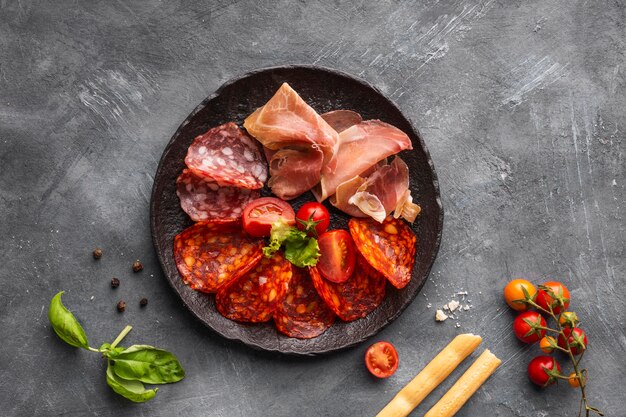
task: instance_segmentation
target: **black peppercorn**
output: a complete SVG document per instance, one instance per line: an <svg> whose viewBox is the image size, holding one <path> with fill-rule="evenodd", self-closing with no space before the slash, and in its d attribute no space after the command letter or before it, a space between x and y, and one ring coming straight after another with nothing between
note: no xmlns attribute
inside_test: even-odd
<svg viewBox="0 0 626 417"><path fill-rule="evenodd" d="M132 271L136 273L141 271L142 269L143 271L143 266L141 262L138 260L136 260L132 265Z"/></svg>
<svg viewBox="0 0 626 417"><path fill-rule="evenodd" d="M112 278L111 283L111 287L114 288L115 288L119 287L120 283L120 280L117 278Z"/></svg>
<svg viewBox="0 0 626 417"><path fill-rule="evenodd" d="M101 249L99 248L95 248L97 249L94 249L92 254L94 259L100 259L103 253Z"/></svg>
<svg viewBox="0 0 626 417"><path fill-rule="evenodd" d="M146 298L142 298L140 301L140 307L145 307L148 303L148 299Z"/></svg>
<svg viewBox="0 0 626 417"><path fill-rule="evenodd" d="M123 312L125 309L126 305L125 301L121 300L117 303L117 308L118 312Z"/></svg>

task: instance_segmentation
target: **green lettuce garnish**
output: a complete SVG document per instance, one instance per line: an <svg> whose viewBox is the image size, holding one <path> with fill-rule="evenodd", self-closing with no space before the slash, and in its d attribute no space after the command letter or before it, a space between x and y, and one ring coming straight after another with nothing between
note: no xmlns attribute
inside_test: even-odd
<svg viewBox="0 0 626 417"><path fill-rule="evenodd" d="M303 268L307 266L315 266L320 255L318 243L316 239L307 235L306 232L300 230L295 227L289 225L281 218L272 225L269 245L263 248L264 256L269 258L283 246L285 258L291 262L295 266Z"/></svg>

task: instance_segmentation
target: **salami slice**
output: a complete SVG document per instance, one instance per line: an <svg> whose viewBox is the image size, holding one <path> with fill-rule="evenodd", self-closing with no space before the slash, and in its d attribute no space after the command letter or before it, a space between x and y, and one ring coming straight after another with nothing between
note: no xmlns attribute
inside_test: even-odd
<svg viewBox="0 0 626 417"><path fill-rule="evenodd" d="M320 274L316 267L311 267L310 272L313 283L317 291L330 309L341 319L345 321L352 321L366 316L380 305L385 295L386 278L365 260L362 255L358 253L355 270L350 278L343 283L338 284L327 280Z"/></svg>
<svg viewBox="0 0 626 417"><path fill-rule="evenodd" d="M415 247L416 237L408 225L402 221L389 216L381 224L372 219L352 218L349 222L349 228L354 241L358 249L370 265L380 272L398 289L404 288L409 283L415 260Z"/></svg>
<svg viewBox="0 0 626 417"><path fill-rule="evenodd" d="M335 315L326 305L316 291L312 283L308 270L293 266L292 271L292 277L286 294L282 301L278 306L274 314L275 325L280 332L290 337L302 339L314 338L320 335L330 327L331 327L335 319Z"/></svg>
<svg viewBox="0 0 626 417"><path fill-rule="evenodd" d="M272 258L264 258L250 271L236 280L232 280L221 287L216 296L216 308L223 316L232 320L243 322L265 322L270 320L279 302L282 302L292 275L292 266L278 251Z"/></svg>
<svg viewBox="0 0 626 417"><path fill-rule="evenodd" d="M185 169L178 178L176 183L177 187L176 192L180 201L181 207L189 216L193 221L222 220L234 220L238 219L242 216L243 208L246 204L260 196L260 191L236 187L220 187L215 181L196 175L189 169Z"/></svg>
<svg viewBox="0 0 626 417"><path fill-rule="evenodd" d="M222 186L234 186L243 188L256 189L262 188L268 176L267 165L255 140L242 130L232 121L223 125L215 127L195 138L188 150L185 160L186 165L196 174L210 179Z"/></svg>
<svg viewBox="0 0 626 417"><path fill-rule="evenodd" d="M216 292L220 286L243 275L256 266L261 259L263 240L253 238L244 233L239 222L199 222L186 229L174 238L174 258L182 280L194 290L210 293Z"/></svg>

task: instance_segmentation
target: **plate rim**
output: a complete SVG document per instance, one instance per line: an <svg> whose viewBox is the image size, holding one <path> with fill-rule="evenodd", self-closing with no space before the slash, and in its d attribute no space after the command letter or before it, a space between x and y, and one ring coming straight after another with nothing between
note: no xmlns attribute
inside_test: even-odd
<svg viewBox="0 0 626 417"><path fill-rule="evenodd" d="M207 328L214 333L225 339L237 342L248 347L266 352L305 357L324 355L349 349L363 342L381 331L397 319L413 302L425 284L429 277L441 246L444 227L444 211L438 177L431 154L420 132L411 118L401 111L397 104L377 87L369 82L359 77L341 70L318 65L304 64L287 64L258 68L230 78L222 84L191 111L175 131L164 148L156 168L151 192L149 213L150 219L150 226L153 248L156 253L160 268L168 283L178 296L188 311ZM165 259L159 248L156 230L157 228L155 210L157 195L157 178L164 165L164 161L170 149L179 137L183 129L199 111L206 107L207 103L221 95L224 90L236 82L261 73L290 69L295 70L302 69L322 72L334 76L338 75L352 80L374 91L388 102L409 124L413 130L425 155L432 177L432 182L435 192L435 201L439 210L436 227L436 237L431 257L428 260L429 264L424 273L424 279L404 304L377 329L361 334L354 340L342 346L306 352L276 348L270 348L223 334L214 328L188 306L179 290L169 278L165 268Z"/></svg>

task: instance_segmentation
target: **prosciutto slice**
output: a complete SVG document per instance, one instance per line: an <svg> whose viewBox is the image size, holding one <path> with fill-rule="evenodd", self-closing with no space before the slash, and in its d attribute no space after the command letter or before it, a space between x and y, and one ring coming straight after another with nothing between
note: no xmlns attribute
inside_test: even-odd
<svg viewBox="0 0 626 417"><path fill-rule="evenodd" d="M331 203L341 210L355 217L371 217L381 223L393 210L395 218L402 217L413 223L421 208L413 203L409 187L409 173L407 164L399 157L395 157L390 165L381 166L367 178L357 176L339 185L336 194L331 199Z"/></svg>
<svg viewBox="0 0 626 417"><path fill-rule="evenodd" d="M369 120L354 125L339 134L339 144L337 152L334 158L336 169L324 170L319 185L312 190L318 201L322 201L335 193L338 186L348 180L366 171L380 161L403 150L412 149L411 141L405 133L393 126L378 120Z"/></svg>
<svg viewBox="0 0 626 417"><path fill-rule="evenodd" d="M321 150L312 147L308 148L284 148L277 151L267 150L265 152L269 165L270 178L268 184L274 194L284 200L290 200L313 188L320 180L322 167L324 156Z"/></svg>
<svg viewBox="0 0 626 417"><path fill-rule="evenodd" d="M338 140L338 135L336 131L287 84L283 83L273 97L263 106L259 108L244 120L245 129L266 147L272 150L277 150L287 147L311 147L319 149L323 152L325 162L330 161L334 155Z"/></svg>
<svg viewBox="0 0 626 417"><path fill-rule="evenodd" d="M322 114L321 116L338 134L352 126L362 122L362 118L360 114L356 112L349 110L335 110Z"/></svg>

